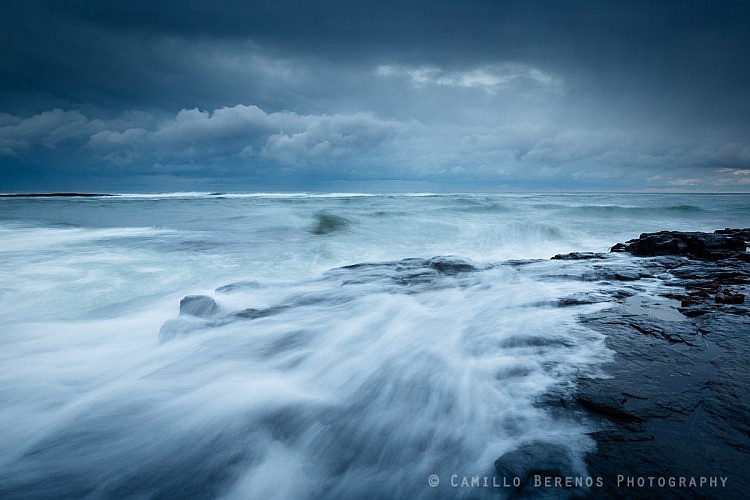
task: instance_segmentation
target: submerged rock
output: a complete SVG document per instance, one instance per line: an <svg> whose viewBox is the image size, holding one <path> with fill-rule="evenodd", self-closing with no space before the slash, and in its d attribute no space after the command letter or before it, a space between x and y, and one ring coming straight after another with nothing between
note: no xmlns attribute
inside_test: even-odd
<svg viewBox="0 0 750 500"><path fill-rule="evenodd" d="M516 488L516 494L521 496L538 494L540 489L544 490L557 487L559 489L566 488L566 495L572 495L574 491L574 485L570 485L570 478L580 475L582 471L577 471L569 448L559 444L536 441L522 446L515 450L504 454L494 462L494 467L497 474L505 483L509 483L513 477L521 481Z"/></svg>
<svg viewBox="0 0 750 500"><path fill-rule="evenodd" d="M315 224L310 231L312 234L319 235L325 235L346 229L350 225L350 221L347 218L324 212L319 212L314 214Z"/></svg>
<svg viewBox="0 0 750 500"><path fill-rule="evenodd" d="M248 307L233 311L222 310L212 297L204 295L189 295L181 298L179 310L180 317L168 320L162 326L159 336L161 342L188 335L211 328L219 327L238 321L252 321L281 314L302 307L339 307L356 299L357 295L344 287L372 284L389 293L413 294L453 287L465 287L473 284L464 274L489 269L492 265L480 265L468 259L456 256L438 256L430 259L410 258L395 261L372 263L360 263L333 269L324 274L323 280L335 279L338 285L326 291L288 295L275 304L264 307ZM254 281L240 281L216 288L217 293L227 294L243 290L262 288L261 284Z"/></svg>
<svg viewBox="0 0 750 500"><path fill-rule="evenodd" d="M442 273L450 275L460 273L477 271L481 269L479 265L469 259L452 256L441 256L437 257L434 257L429 261L428 266Z"/></svg>
<svg viewBox="0 0 750 500"><path fill-rule="evenodd" d="M223 293L225 294L237 292L245 290L253 290L262 288L264 286L262 284L256 281L240 281L227 284L216 288L215 291L218 293Z"/></svg>
<svg viewBox="0 0 750 500"><path fill-rule="evenodd" d="M209 326L206 321L198 318L189 316L178 318L170 319L165 322L160 329L159 334L159 341L162 343L167 342L176 338L184 337L196 331Z"/></svg>
<svg viewBox="0 0 750 500"><path fill-rule="evenodd" d="M198 317L210 317L218 312L218 306L213 298L203 295L189 295L184 297L180 302L180 314Z"/></svg>

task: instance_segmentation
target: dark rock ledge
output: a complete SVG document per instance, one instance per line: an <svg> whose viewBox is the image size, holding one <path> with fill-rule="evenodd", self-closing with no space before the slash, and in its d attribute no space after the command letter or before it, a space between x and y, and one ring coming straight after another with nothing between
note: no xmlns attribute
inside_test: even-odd
<svg viewBox="0 0 750 500"><path fill-rule="evenodd" d="M730 258L738 258L747 261L747 242L750 238L750 229L723 229L712 233L665 231L654 233L642 233L639 238L631 240L626 243L619 243L612 247L611 252L624 251L637 256L648 256L677 255L691 258L711 261Z"/></svg>
<svg viewBox="0 0 750 500"><path fill-rule="evenodd" d="M710 233L665 231L641 234L639 238L613 246L610 253L575 253L553 256L554 261L581 261L582 274L568 274L570 267L555 268L567 278L599 282L603 287L590 294L580 294L558 301L561 307L609 301L612 307L580 317L584 325L606 335L606 344L614 353L614 359L601 367L606 377L579 376L572 392L562 388L542 397L538 403L564 419L577 412L599 429L592 434L598 448L585 459L590 477L603 479L587 490L579 487L535 488L531 480L534 474L563 479L578 475L566 451L540 442L498 458L495 464L496 474L523 477L522 485L511 496L522 498L746 498L750 489L750 374L750 262L747 251L750 229L725 229ZM627 483L618 484L618 476L668 478L726 477L725 487L628 487ZM629 254L637 258L624 258L616 252Z"/></svg>
<svg viewBox="0 0 750 500"><path fill-rule="evenodd" d="M598 449L587 457L589 474L604 478L604 486L589 489L590 497L687 498L745 498L750 490L750 313L747 297L750 285L750 267L747 250L750 229L726 229L710 233L664 231L642 234L639 238L615 245L611 252L626 252L647 259L635 259L654 278L657 295L621 293L612 308L582 317L583 324L606 335L606 343L615 353L614 360L602 368L611 378L579 378L573 395L559 402L567 410L579 411L595 421L599 430L593 434ZM725 487L630 488L617 484L617 475L644 477L677 477L722 476L728 479ZM613 259L606 262L616 269L625 261L632 267L633 259ZM561 256L556 258L600 258L580 253L577 257Z"/></svg>

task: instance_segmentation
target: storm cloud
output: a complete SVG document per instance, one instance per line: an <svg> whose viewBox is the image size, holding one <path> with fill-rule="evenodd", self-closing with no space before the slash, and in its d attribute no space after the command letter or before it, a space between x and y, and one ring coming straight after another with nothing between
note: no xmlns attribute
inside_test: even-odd
<svg viewBox="0 0 750 500"><path fill-rule="evenodd" d="M3 3L0 69L0 190L99 189L105 190L242 189L303 189L550 190L747 190L750 185L750 100L748 59L750 6L744 2L544 2L540 1L272 2L55 2L33 1Z"/></svg>

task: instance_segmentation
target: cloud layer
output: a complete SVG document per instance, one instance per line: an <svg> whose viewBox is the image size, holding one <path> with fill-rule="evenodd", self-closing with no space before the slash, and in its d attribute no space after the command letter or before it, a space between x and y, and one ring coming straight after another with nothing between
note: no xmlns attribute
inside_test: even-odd
<svg viewBox="0 0 750 500"><path fill-rule="evenodd" d="M149 190L149 178L163 190L165 182L206 183L221 189L249 189L266 184L278 189L324 189L333 181L371 190L398 182L434 189L504 189L719 190L746 189L750 160L750 92L749 33L741 21L750 10L745 2L728 2L720 9L695 1L667 7L649 2L573 2L563 7L535 1L422 2L294 3L221 2L210 9L196 1L109 5L86 1L69 4L41 1L2 5L0 69L0 190L54 189L63 180L73 187L83 182L105 189L128 184Z"/></svg>
<svg viewBox="0 0 750 500"><path fill-rule="evenodd" d="M524 91L530 92L538 90L549 91L560 91L563 83L553 76L538 69L517 63L505 63L480 67L464 71L447 71L439 67L433 66L412 67L393 65L382 65L377 68L376 75L383 77L398 77L405 78L417 87L428 86L441 86L472 89L481 89L490 94L513 88Z"/></svg>
<svg viewBox="0 0 750 500"><path fill-rule="evenodd" d="M245 174L271 175L282 171L291 177L304 172L339 178L374 180L379 178L408 180L437 179L454 186L472 187L470 181L489 182L506 187L525 181L565 189L593 186L603 189L613 185L644 189L707 186L715 188L734 188L749 185L750 147L743 143L655 138L646 131L572 128L549 122L542 125L509 124L498 127L382 119L373 113L329 114L300 114L288 111L268 112L255 105L240 104L213 110L182 109L173 116L159 119L147 113L130 112L113 119L90 118L80 111L55 109L24 118L5 114L0 122L0 156L23 162L45 153L94 163L99 170L115 169L121 175L188 175L241 177Z"/></svg>

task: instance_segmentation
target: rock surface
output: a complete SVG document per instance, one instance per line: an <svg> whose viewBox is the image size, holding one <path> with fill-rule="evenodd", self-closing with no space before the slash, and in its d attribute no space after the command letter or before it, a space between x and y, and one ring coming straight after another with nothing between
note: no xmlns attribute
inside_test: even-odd
<svg viewBox="0 0 750 500"><path fill-rule="evenodd" d="M625 251L637 256L678 255L696 259L715 260L736 257L746 252L750 229L723 229L714 233L663 231L652 233L643 233L637 238L629 241L624 244L619 243L612 247L612 251Z"/></svg>
<svg viewBox="0 0 750 500"><path fill-rule="evenodd" d="M606 254L601 253L587 252L573 252L566 254L557 254L550 259L555 260L577 260L598 259L602 259L606 258Z"/></svg>
<svg viewBox="0 0 750 500"><path fill-rule="evenodd" d="M323 280L336 280L338 286L317 292L293 294L282 298L278 303L265 307L250 307L234 311L222 310L212 297L204 295L186 295L180 302L180 316L166 321L160 329L159 339L162 343L239 321L254 321L284 313L295 308L322 305L335 307L351 302L355 296L340 288L365 284L376 284L385 292L411 294L453 287L465 287L474 284L470 277L473 273L492 267L491 265L481 265L468 259L456 256L437 256L429 259L413 258L384 262L355 264L331 270L324 274ZM229 294L263 288L263 284L253 281L240 281L215 288L218 294Z"/></svg>
<svg viewBox="0 0 750 500"><path fill-rule="evenodd" d="M590 475L604 477L604 487L591 489L588 494L591 498L631 496L674 498L710 497L737 498L745 496L750 483L746 466L750 459L750 308L745 300L750 284L750 266L743 258L750 231L726 229L713 233L684 233L669 231L646 234L612 249L654 258L641 260L642 268L659 277L655 284L660 296L637 294L615 300L615 307L581 317L585 325L606 335L606 343L615 353L615 359L603 367L609 378L579 378L572 400L565 403L571 409L577 408L600 425L593 435L598 444L597 451L586 458ZM627 488L617 484L617 475L668 477L727 477L726 485L717 489L704 486L677 488ZM620 261L608 261L615 273Z"/></svg>
<svg viewBox="0 0 750 500"><path fill-rule="evenodd" d="M198 317L210 317L218 312L218 307L214 299L208 296L202 295L190 295L183 297L180 302L180 314Z"/></svg>
<svg viewBox="0 0 750 500"><path fill-rule="evenodd" d="M571 458L570 451L567 447L545 442L532 442L503 455L494 462L495 473L505 479L504 483L508 483L508 478L515 478L519 483L515 488L516 495L522 496L526 493L539 489L542 481L558 478L574 477L582 474L581 470L577 468ZM585 491L582 487L576 490L570 489L569 493L581 494Z"/></svg>

